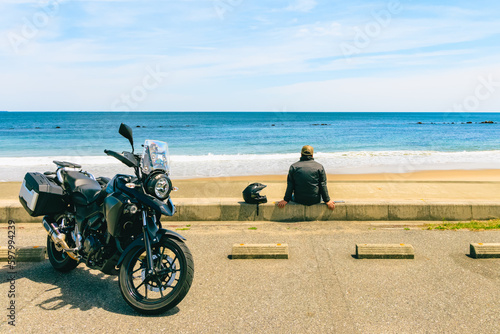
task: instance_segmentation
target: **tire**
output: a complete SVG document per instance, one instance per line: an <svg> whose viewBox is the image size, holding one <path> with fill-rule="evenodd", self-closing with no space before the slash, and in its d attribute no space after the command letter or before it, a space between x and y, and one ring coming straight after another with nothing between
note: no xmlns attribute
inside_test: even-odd
<svg viewBox="0 0 500 334"><path fill-rule="evenodd" d="M164 237L159 242L151 246L154 266L159 272L147 280L145 279L146 269L146 254L144 245L133 249L127 254L120 269L119 278L119 285L122 296L129 305L139 313L148 314L161 314L175 307L187 294L191 286L194 274L194 264L192 255L187 246L181 241Z"/></svg>
<svg viewBox="0 0 500 334"><path fill-rule="evenodd" d="M57 250L53 241L50 236L47 236L47 252L49 260L55 270L62 272L68 272L74 269L78 266L79 262L75 260L68 256L65 252Z"/></svg>

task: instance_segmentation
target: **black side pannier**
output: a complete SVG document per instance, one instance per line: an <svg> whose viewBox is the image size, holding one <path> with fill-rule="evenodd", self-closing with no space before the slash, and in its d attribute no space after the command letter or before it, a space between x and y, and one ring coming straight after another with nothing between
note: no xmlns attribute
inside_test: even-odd
<svg viewBox="0 0 500 334"><path fill-rule="evenodd" d="M19 194L19 200L27 212L33 217L63 212L67 206L64 200L64 192L61 186L60 186L52 180L48 178L43 174L39 173L30 173L30 172L25 175Z"/></svg>

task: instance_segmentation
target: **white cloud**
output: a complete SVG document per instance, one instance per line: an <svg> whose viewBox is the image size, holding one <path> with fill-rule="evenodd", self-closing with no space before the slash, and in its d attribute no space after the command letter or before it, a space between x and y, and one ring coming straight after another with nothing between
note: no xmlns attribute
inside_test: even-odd
<svg viewBox="0 0 500 334"><path fill-rule="evenodd" d="M447 71L429 71L425 73L409 75L388 77L364 77L309 82L290 85L262 90L261 94L278 98L292 110L319 111L427 111L454 111L455 105L460 104L470 96L474 95L478 86L481 82L478 77L487 78L491 76L497 86L487 99L481 99L476 110L468 111L483 111L500 110L500 73L498 69L500 64L496 64L496 66ZM486 93L485 88L480 93Z"/></svg>
<svg viewBox="0 0 500 334"><path fill-rule="evenodd" d="M325 23L317 23L310 25L299 27L296 36L299 37L322 36L341 36L341 24L337 22L329 22Z"/></svg>
<svg viewBox="0 0 500 334"><path fill-rule="evenodd" d="M444 109L448 88L441 91L443 95L429 94L438 86L453 87L465 75L464 68L474 69L480 64L487 66L498 65L498 43L487 45L481 41L499 35L500 31L496 18L477 19L477 11L431 8L432 15L394 16L389 24L355 57L345 59L340 47L341 43L352 43L355 37L354 26L362 29L367 21L358 20L363 15L343 16L311 14L302 16L271 8L251 12L252 3L244 2L222 21L215 17L211 1L197 1L195 10L188 9L194 2L164 2L164 6L136 2L124 2L120 12L112 11L113 4L106 5L106 1L79 2L77 8L70 8L74 3L68 1L51 23L18 54L14 53L6 38L0 39L0 51L2 55L0 89L0 109L18 110L35 109L107 110L116 96L131 89L139 80L146 66L158 64L172 73L172 82L156 91L140 106L146 110L268 110L277 105L289 105L291 110L375 110L386 108L406 110L423 108ZM317 6L316 1L295 1L286 8L307 13ZM0 35L21 30L22 14L10 27L0 26ZM365 10L367 18L374 8L373 4ZM413 102L405 105L399 95ZM34 6L29 9L19 6L32 15ZM388 100L391 91L397 95L394 99ZM417 99L421 91L426 99ZM424 70L430 73L418 76ZM80 14L71 16L76 9Z"/></svg>

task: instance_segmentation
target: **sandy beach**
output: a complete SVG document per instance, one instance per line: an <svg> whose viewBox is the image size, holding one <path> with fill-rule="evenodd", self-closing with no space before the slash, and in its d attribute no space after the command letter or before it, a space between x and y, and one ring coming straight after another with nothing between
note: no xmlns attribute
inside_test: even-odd
<svg viewBox="0 0 500 334"><path fill-rule="evenodd" d="M413 201L417 200L428 201L476 201L493 202L500 201L500 169L493 170L475 170L423 171L408 173L348 174L328 175L328 186L331 197L335 200L358 201L372 200L377 201ZM268 185L262 192L271 201L281 200L286 187L286 175L261 175L257 176L247 176L206 178L183 180L173 180L173 185L180 189L172 194L173 200L186 201L208 201L221 199L234 200L241 200L241 192L249 183L258 182ZM16 202L21 182L2 182L0 186L0 201Z"/></svg>
<svg viewBox="0 0 500 334"><path fill-rule="evenodd" d="M357 174L327 174L328 182L335 181L405 181L403 180L412 181L500 181L500 169L486 169L484 170L445 170L419 171L408 173L379 173ZM287 175L261 175L257 176L237 176L221 178L202 178L187 180L183 181L215 181L219 180L242 181L250 181L257 178L263 181L277 182L282 181L286 182Z"/></svg>

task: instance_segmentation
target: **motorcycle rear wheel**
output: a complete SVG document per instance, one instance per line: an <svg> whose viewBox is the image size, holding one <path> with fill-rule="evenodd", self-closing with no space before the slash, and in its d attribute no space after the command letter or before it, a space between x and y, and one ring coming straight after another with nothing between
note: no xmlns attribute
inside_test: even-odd
<svg viewBox="0 0 500 334"><path fill-rule="evenodd" d="M120 269L119 278L119 284L121 293L126 302L137 311L144 314L161 314L175 307L187 294L191 286L194 274L194 264L192 255L187 246L181 241L164 237L160 241L160 242L152 246L152 254L154 267L157 273L147 278L146 271L146 253L144 247L139 247L127 254Z"/></svg>
<svg viewBox="0 0 500 334"><path fill-rule="evenodd" d="M79 262L75 260L68 256L68 254L62 251L57 251L55 244L49 235L47 237L47 253L49 260L55 270L62 272L68 272L74 269L78 266Z"/></svg>

